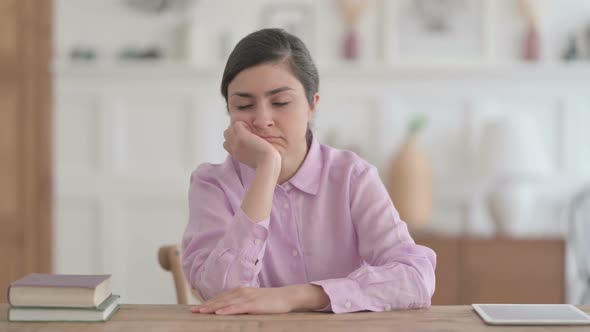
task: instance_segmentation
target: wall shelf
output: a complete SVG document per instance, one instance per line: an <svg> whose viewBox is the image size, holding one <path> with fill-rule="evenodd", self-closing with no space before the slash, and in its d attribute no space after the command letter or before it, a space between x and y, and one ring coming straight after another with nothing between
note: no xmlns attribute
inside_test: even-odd
<svg viewBox="0 0 590 332"><path fill-rule="evenodd" d="M590 61L586 62L539 64L515 63L472 65L427 65L409 64L405 65L399 64L373 65L340 63L332 65L319 66L321 79L343 79L350 78L357 79L398 80L467 79L471 78L499 80L505 79L574 80L590 80ZM181 62L151 62L147 61L134 63L130 62L110 63L54 63L52 70L56 77L87 78L123 78L162 79L166 78L191 79L207 79L220 80L223 72L223 66L199 67Z"/></svg>

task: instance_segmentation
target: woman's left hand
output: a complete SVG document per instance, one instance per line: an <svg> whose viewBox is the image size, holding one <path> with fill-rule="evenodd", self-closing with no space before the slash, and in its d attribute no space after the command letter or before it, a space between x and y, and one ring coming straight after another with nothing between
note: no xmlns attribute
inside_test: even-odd
<svg viewBox="0 0 590 332"><path fill-rule="evenodd" d="M257 288L241 287L221 294L214 298L200 305L191 308L192 313L201 313L208 314L213 313L221 315L244 314L259 314L286 313L294 310L294 302L292 288L288 287L270 288Z"/></svg>

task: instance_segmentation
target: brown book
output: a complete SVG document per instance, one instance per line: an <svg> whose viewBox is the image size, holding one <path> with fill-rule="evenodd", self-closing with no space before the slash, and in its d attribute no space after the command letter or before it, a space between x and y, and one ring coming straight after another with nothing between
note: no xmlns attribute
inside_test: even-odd
<svg viewBox="0 0 590 332"><path fill-rule="evenodd" d="M12 307L24 306L35 307L67 307L96 308L108 298L111 294L110 275L76 275L54 274L30 274L10 284L8 288L8 301Z"/></svg>

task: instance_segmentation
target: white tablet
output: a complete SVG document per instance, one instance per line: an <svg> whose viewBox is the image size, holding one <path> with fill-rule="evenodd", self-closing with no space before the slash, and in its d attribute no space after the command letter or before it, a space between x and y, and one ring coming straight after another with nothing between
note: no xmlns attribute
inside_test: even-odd
<svg viewBox="0 0 590 332"><path fill-rule="evenodd" d="M574 306L567 304L471 304L474 309L487 324L498 325L577 325L590 324L590 316Z"/></svg>

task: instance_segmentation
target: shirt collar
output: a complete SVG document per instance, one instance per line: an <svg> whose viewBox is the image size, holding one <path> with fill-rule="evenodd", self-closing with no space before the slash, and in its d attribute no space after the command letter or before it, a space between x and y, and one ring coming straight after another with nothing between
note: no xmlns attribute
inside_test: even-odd
<svg viewBox="0 0 590 332"><path fill-rule="evenodd" d="M293 177L285 183L289 183L300 190L309 194L316 195L318 191L320 182L320 178L323 166L320 146L315 136L313 136L309 150L303 163ZM234 162L239 165L239 170L242 181L245 188L249 188L255 176L255 170L244 164L237 162L234 158Z"/></svg>

